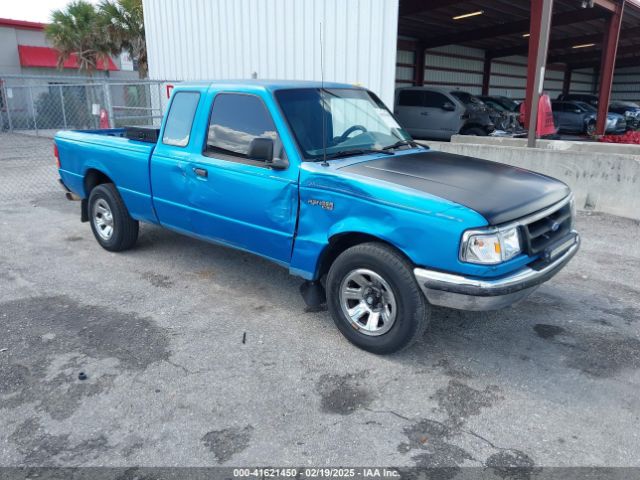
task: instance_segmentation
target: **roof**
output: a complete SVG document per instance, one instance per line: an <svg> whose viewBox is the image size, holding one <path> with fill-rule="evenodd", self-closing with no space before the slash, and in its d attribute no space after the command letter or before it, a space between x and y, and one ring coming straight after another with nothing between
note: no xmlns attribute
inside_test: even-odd
<svg viewBox="0 0 640 480"><path fill-rule="evenodd" d="M0 18L0 27L4 26L9 27L20 29L33 30L43 30L48 25L44 23L27 21L10 19L4 18Z"/></svg>
<svg viewBox="0 0 640 480"><path fill-rule="evenodd" d="M203 81L197 82L184 82L176 85L176 88L181 88L215 86L233 88L242 87L256 89L273 90L297 88L348 88L361 87L358 85L331 82L286 80L271 80L253 79L249 80L245 79L232 79L228 80Z"/></svg>
<svg viewBox="0 0 640 480"><path fill-rule="evenodd" d="M35 46L18 45L18 50L21 67L33 67L56 68L57 66L58 52L55 48ZM63 68L78 69L78 64L77 55L71 54L63 64ZM110 57L108 63L108 70L117 72L118 68ZM107 69L103 61L98 61L97 70L105 70Z"/></svg>

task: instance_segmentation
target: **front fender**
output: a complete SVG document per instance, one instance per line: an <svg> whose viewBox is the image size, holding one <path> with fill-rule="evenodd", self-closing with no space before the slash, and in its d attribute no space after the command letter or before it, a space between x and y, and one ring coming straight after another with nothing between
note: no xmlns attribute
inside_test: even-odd
<svg viewBox="0 0 640 480"><path fill-rule="evenodd" d="M290 268L291 273L307 279L317 279L319 275L320 261L332 238L344 234L357 233L377 238L397 248L415 264L437 269L473 274L486 274L487 268L475 268L471 265L461 267L458 257L459 242L465 228L485 225L486 221L477 213L464 207L454 206L442 212L436 212L373 199L349 195L343 192L300 188L300 211L298 231L295 241ZM318 197L325 203L318 206Z"/></svg>

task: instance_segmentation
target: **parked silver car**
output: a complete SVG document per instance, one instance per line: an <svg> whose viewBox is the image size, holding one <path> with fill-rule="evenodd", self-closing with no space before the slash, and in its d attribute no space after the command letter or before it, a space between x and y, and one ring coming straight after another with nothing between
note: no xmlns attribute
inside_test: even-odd
<svg viewBox="0 0 640 480"><path fill-rule="evenodd" d="M596 108L591 105L584 102L576 101L553 101L552 105L554 120L558 128L561 133L575 133L593 135L596 130L596 122L597 112ZM625 119L622 115L615 113L607 113L606 133L616 133L621 134L625 132L627 128L627 123Z"/></svg>
<svg viewBox="0 0 640 480"><path fill-rule="evenodd" d="M465 92L427 87L409 87L397 89L396 94L394 112L401 125L415 138L424 138L440 140L450 140L452 135L461 134L484 136L492 133L495 129L495 124L491 118L489 109L476 97Z"/></svg>

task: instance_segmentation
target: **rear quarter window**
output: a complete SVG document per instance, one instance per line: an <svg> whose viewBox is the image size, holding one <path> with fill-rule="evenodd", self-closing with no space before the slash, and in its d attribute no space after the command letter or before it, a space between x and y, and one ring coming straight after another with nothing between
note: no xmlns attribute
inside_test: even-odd
<svg viewBox="0 0 640 480"><path fill-rule="evenodd" d="M200 97L200 93L196 92L188 92L177 92L174 96L168 113L162 140L163 144L181 147L186 147L189 143L192 126L195 114Z"/></svg>

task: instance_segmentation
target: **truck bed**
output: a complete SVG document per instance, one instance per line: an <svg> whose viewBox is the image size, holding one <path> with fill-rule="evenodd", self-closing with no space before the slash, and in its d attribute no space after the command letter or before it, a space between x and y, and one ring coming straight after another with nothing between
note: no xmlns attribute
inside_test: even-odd
<svg viewBox="0 0 640 480"><path fill-rule="evenodd" d="M90 170L94 169L104 173L115 183L132 217L139 220L156 222L151 199L151 189L149 177L149 162L156 144L125 138L125 129L106 129L104 130L88 130L62 131L57 133L54 140L57 146L61 163L60 176L67 188L82 198L86 198L84 180Z"/></svg>

